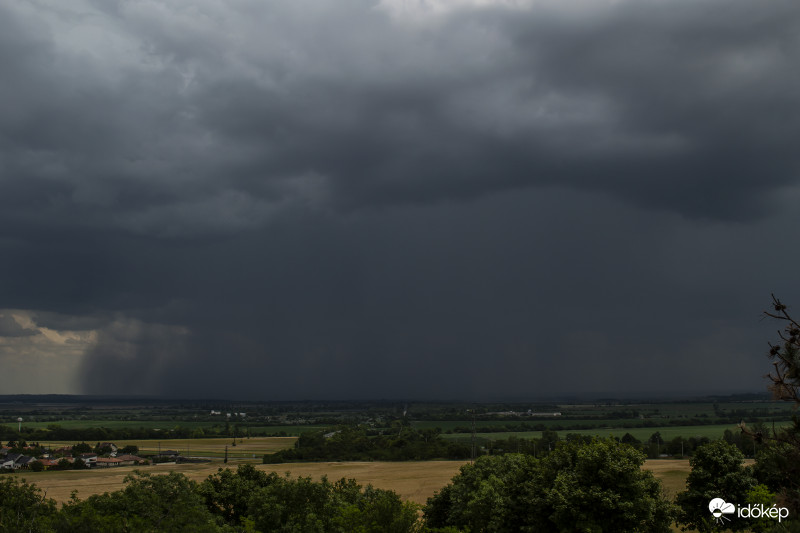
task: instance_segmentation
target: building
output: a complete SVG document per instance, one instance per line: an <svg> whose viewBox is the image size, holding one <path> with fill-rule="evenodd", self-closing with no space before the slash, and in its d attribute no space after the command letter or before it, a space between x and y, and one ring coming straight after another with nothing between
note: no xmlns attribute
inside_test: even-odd
<svg viewBox="0 0 800 533"><path fill-rule="evenodd" d="M88 467L92 467L97 465L98 454L94 453L83 453L78 456L84 463Z"/></svg>

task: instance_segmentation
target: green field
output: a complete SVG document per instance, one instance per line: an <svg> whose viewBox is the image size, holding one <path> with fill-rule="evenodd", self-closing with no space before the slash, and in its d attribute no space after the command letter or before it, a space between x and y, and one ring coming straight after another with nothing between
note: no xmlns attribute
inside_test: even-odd
<svg viewBox="0 0 800 533"><path fill-rule="evenodd" d="M44 429L52 425L57 425L65 429L87 429L91 428L122 429L128 428L135 429L141 428L158 430L166 432L180 428L187 429L209 429L214 428L219 429L225 426L224 422L216 421L132 420L82 419L68 419L55 421L24 421L22 425L23 430L27 428ZM275 434L283 432L290 436L297 436L304 432L314 431L328 427L323 425L254 425L238 422L230 422L231 427L238 426L240 431L248 431L252 433L267 434Z"/></svg>
<svg viewBox="0 0 800 533"><path fill-rule="evenodd" d="M588 426L597 428L612 427L639 426L642 422L637 419L562 419L558 417L544 418L524 419L524 421L514 420L475 420L475 428L514 426L523 425L529 427L540 425L549 428L556 426L564 427L583 426ZM453 431L457 429L469 429L472 425L471 421L458 420L436 421L429 421L412 421L411 425L416 429L428 429L439 428L444 432ZM564 429L559 431L579 432L581 430Z"/></svg>
<svg viewBox="0 0 800 533"><path fill-rule="evenodd" d="M664 441L668 441L676 437L694 438L707 437L714 440L722 437L725 430L739 431L735 424L727 425L685 426L670 426L646 428L601 428L586 430L566 430L557 432L562 439L569 433L602 437L611 437L620 438L628 433L641 441L647 441L653 433L659 432ZM542 431L528 431L526 432L510 432L476 433L476 438L483 442L495 440L507 439L512 436L520 438L542 438ZM446 434L442 437L454 441L468 442L472 438L470 433L458 433L456 434Z"/></svg>

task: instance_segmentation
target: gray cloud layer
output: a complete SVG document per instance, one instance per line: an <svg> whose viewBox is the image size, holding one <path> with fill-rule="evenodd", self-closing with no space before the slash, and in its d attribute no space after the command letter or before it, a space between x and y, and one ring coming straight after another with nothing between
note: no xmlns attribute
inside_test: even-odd
<svg viewBox="0 0 800 533"><path fill-rule="evenodd" d="M787 228L796 227L798 119L800 9L793 2L697 2L535 3L529 6L447 4L441 12L415 13L372 2L190 2L0 3L0 238L2 297L9 307L35 311L41 326L99 330L96 343L83 360L84 391L255 397L528 395L580 391L712 390L758 388L766 366L759 356L771 329L757 319L772 289L790 297L797 292Z"/></svg>

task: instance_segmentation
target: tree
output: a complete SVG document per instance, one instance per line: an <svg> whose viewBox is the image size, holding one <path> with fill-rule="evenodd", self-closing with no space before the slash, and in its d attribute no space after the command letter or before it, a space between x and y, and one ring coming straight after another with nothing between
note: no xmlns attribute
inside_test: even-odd
<svg viewBox="0 0 800 533"><path fill-rule="evenodd" d="M240 465L236 472L226 469L220 469L201 484L198 490L210 512L233 528L255 528L259 531L324 532L384 532L409 533L417 529L417 505L401 501L394 492L367 487L363 489L353 480L341 480L331 483L324 477L319 483L303 477L294 479L256 470L252 465Z"/></svg>
<svg viewBox="0 0 800 533"><path fill-rule="evenodd" d="M637 445L641 442L640 440L636 438L628 432L621 438L621 442L627 444L633 445Z"/></svg>
<svg viewBox="0 0 800 533"><path fill-rule="evenodd" d="M523 530L524 523L516 521L521 517L512 511L521 504L525 494L521 491L526 481L533 476L538 464L537 460L530 455L511 453L497 456L481 456L473 463L462 466L458 475L453 478L452 482L428 500L424 512L427 526L438 528L452 526L472 531L480 531Z"/></svg>
<svg viewBox="0 0 800 533"><path fill-rule="evenodd" d="M497 532L502 531L541 532L582 531L647 532L669 532L674 512L674 506L663 497L660 483L651 472L640 469L645 457L640 452L613 439L601 440L596 439L589 443L580 441L562 442L549 454L541 459L519 454L481 457L473 465L465 465L451 483L429 500L425 510L426 524L432 527L455 527L473 531Z"/></svg>
<svg viewBox="0 0 800 533"><path fill-rule="evenodd" d="M0 533L28 532L34 533L51 531L50 523L56 513L56 505L54 500L46 498L37 487L11 476L7 476L0 481Z"/></svg>
<svg viewBox="0 0 800 533"><path fill-rule="evenodd" d="M220 468L216 474L210 476L199 485L198 491L205 501L206 506L212 513L221 517L228 523L238 525L247 517L249 501L254 491L278 482L280 477L274 473L267 473L256 470L251 464L242 464L235 472L227 468Z"/></svg>
<svg viewBox="0 0 800 533"><path fill-rule="evenodd" d="M92 447L88 444L84 442L79 443L81 444L77 444L72 447L72 453L75 458L80 454L85 453L92 453Z"/></svg>
<svg viewBox="0 0 800 533"><path fill-rule="evenodd" d="M402 502L395 492L367 487L358 496L355 502L340 507L331 522L331 531L366 533L370 532L381 533L411 533L419 530L417 513L419 506L409 502Z"/></svg>
<svg viewBox="0 0 800 533"><path fill-rule="evenodd" d="M152 475L137 471L125 478L126 487L119 491L92 496L82 501L74 499L64 506L60 523L56 530L65 532L80 531L85 533L166 531L175 532L216 532L220 530L213 515L209 512L196 489L197 484L176 471L165 475Z"/></svg>
<svg viewBox="0 0 800 533"><path fill-rule="evenodd" d="M775 430L764 428L747 428L745 424L741 424L742 431L763 445L756 455L757 462L755 471L759 481L778 493L778 502L788 508L791 516L800 516L800 419L795 413L792 426ZM772 294L772 311L765 311L764 315L781 323L783 327L777 333L779 342L769 344L768 358L772 359L773 370L768 376L770 383L769 388L775 399L793 403L795 408L800 407L800 324L789 312L788 307Z"/></svg>
<svg viewBox="0 0 800 533"><path fill-rule="evenodd" d="M747 502L750 491L757 485L750 469L744 466L744 457L737 447L721 439L699 447L690 461L691 471L686 482L687 490L677 495L676 503L680 509L677 522L689 528L704 532L720 531L724 529L743 530L750 527L750 521L738 519L729 522L722 518L724 526L709 512L709 503L716 498L721 498L726 502L740 505Z"/></svg>
<svg viewBox="0 0 800 533"><path fill-rule="evenodd" d="M107 456L111 454L113 450L110 445L109 446L106 442L106 446L100 446L100 443L98 443L93 450L93 451L99 455Z"/></svg>
<svg viewBox="0 0 800 533"><path fill-rule="evenodd" d="M403 501L393 492L367 486L364 490L353 480L342 480L332 483L324 477L320 482L314 482L309 478L291 479L287 476L254 491L249 499L247 520L259 531L325 532L346 533L352 532L365 533L411 533L417 529L417 505Z"/></svg>
<svg viewBox="0 0 800 533"><path fill-rule="evenodd" d="M647 441L648 445L647 450L648 458L658 458L661 453L661 447L664 443L664 442L659 432L654 432Z"/></svg>
<svg viewBox="0 0 800 533"><path fill-rule="evenodd" d="M594 440L591 444L571 443L558 447L554 452L543 459L537 476L527 483L532 487L539 487L540 494L530 500L531 509L538 515L537 520L543 525L535 531L604 531L627 532L669 532L675 508L663 497L661 484L650 471L641 470L645 457L638 451L613 439Z"/></svg>
<svg viewBox="0 0 800 533"><path fill-rule="evenodd" d="M770 508L775 503L775 496L765 485L759 484L754 487L748 492L747 499L747 504L754 505L761 505L766 508ZM758 519L751 520L751 531L758 533L770 531L775 527L774 519L769 517L762 517Z"/></svg>
<svg viewBox="0 0 800 533"><path fill-rule="evenodd" d="M117 451L120 454L126 454L135 455L139 453L139 447L136 445L127 445Z"/></svg>
<svg viewBox="0 0 800 533"><path fill-rule="evenodd" d="M542 433L542 436L540 441L542 449L546 449L550 450L555 448L560 439L557 432L549 429L545 429Z"/></svg>

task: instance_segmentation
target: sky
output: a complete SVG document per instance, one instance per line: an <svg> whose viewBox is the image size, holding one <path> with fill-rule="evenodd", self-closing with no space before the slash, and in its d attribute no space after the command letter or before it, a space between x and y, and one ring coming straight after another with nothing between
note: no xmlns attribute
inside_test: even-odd
<svg viewBox="0 0 800 533"><path fill-rule="evenodd" d="M791 0L336 0L0 0L0 393L106 394L261 400L344 399L523 399L557 395L682 395L766 391L767 346L780 326L762 317L773 291L789 305L800 305L797 230L800 225L800 4Z"/></svg>

